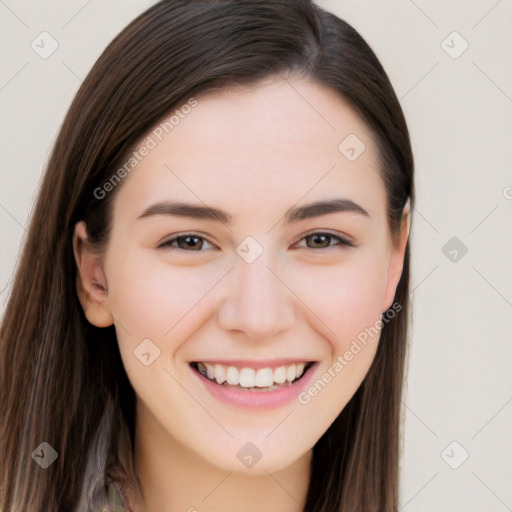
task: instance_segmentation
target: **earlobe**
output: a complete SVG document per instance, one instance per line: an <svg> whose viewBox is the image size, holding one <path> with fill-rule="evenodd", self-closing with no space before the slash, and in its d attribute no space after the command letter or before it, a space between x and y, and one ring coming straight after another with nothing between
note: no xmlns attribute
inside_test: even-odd
<svg viewBox="0 0 512 512"><path fill-rule="evenodd" d="M86 225L84 221L80 221L75 225L75 229L73 237L73 249L77 270L76 287L78 297L88 321L97 327L107 327L113 324L113 318L108 301L108 297L106 281L102 266L102 257L98 252L93 249L87 238Z"/></svg>
<svg viewBox="0 0 512 512"><path fill-rule="evenodd" d="M403 209L399 234L393 248L390 263L388 269L388 276L384 300L383 302L382 311L384 312L391 307L395 296L396 290L402 274L406 249L409 240L410 228L410 199L408 198Z"/></svg>

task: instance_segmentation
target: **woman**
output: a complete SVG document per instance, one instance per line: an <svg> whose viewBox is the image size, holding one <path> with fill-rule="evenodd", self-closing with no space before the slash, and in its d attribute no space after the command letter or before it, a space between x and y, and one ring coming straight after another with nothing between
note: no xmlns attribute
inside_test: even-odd
<svg viewBox="0 0 512 512"><path fill-rule="evenodd" d="M4 466L0 510L147 510L397 511L401 392L407 343L410 208L413 204L413 161L407 127L395 93L376 56L351 26L307 0L248 0L192 1L163 0L142 14L114 39L84 81L64 121L45 174L1 330L1 454Z"/></svg>

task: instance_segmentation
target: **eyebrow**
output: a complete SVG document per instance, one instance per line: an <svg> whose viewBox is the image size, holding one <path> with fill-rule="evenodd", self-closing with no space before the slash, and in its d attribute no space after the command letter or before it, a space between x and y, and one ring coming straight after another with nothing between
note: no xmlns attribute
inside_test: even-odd
<svg viewBox="0 0 512 512"><path fill-rule="evenodd" d="M233 218L232 215L222 209L183 202L162 201L154 204L145 209L138 219L144 218L155 215L171 215L196 219L219 221L230 226ZM334 213L352 213L367 217L370 217L367 211L359 205L350 199L337 198L326 201L319 201L304 206L291 208L284 214L284 223L289 224L323 215Z"/></svg>

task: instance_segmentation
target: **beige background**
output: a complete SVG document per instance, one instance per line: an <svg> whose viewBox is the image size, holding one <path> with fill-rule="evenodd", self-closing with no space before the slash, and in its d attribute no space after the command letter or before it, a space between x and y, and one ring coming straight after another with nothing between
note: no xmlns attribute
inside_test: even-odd
<svg viewBox="0 0 512 512"><path fill-rule="evenodd" d="M417 167L417 201L412 234L414 319L408 388L405 399L406 421L400 509L406 512L500 512L512 509L512 274L512 65L512 0L451 1L397 0L382 2L363 0L326 0L317 2L354 25L375 50L393 82L410 126ZM155 2L148 0L65 0L46 2L44 6L24 0L0 0L0 32L2 65L0 69L1 157L0 216L0 315L8 297L11 277L37 186L58 128L77 88L105 46L130 20ZM43 30L48 32L60 45L52 55L43 60L30 45ZM462 256L461 244L468 248Z"/></svg>

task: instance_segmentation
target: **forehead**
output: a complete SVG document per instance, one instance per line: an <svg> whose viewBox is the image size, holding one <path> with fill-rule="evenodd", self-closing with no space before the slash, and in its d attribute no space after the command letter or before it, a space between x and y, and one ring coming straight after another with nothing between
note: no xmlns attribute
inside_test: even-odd
<svg viewBox="0 0 512 512"><path fill-rule="evenodd" d="M286 80L278 79L248 87L232 88L213 92L197 97L195 107L181 110L177 108L142 137L135 151L150 142L152 147L125 179L116 201L131 209L137 205L143 208L149 202L177 197L194 202L200 201L236 212L244 209L248 214L271 205L285 209L306 197L310 201L321 199L328 195L342 195L366 204L370 210L385 208L385 193L370 132L362 120L338 93L319 84L303 79ZM176 111L180 114L165 124Z"/></svg>

